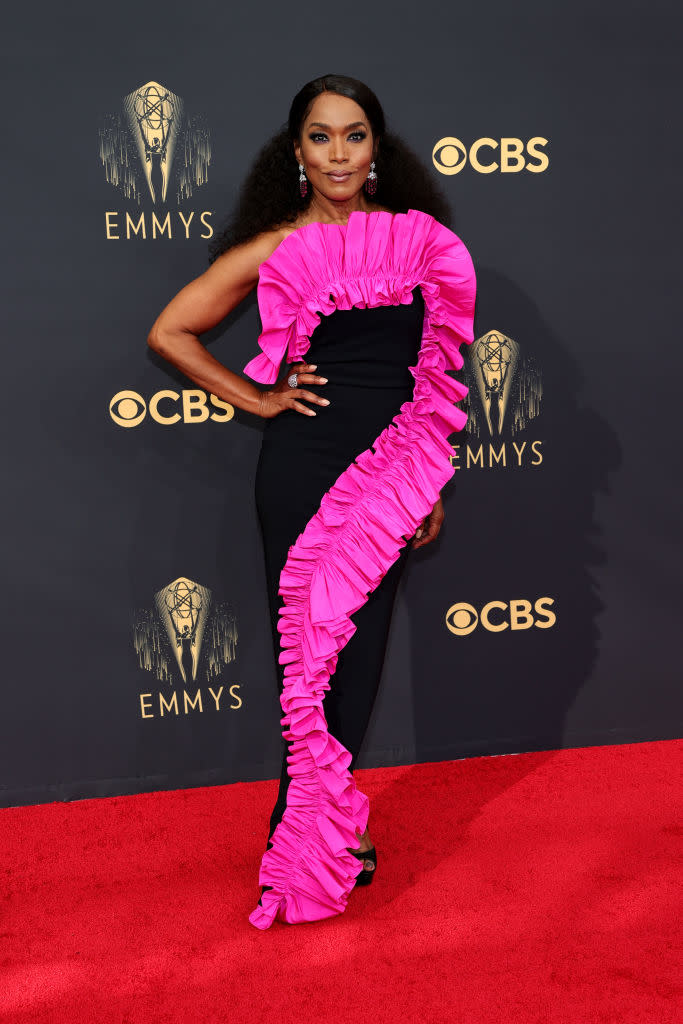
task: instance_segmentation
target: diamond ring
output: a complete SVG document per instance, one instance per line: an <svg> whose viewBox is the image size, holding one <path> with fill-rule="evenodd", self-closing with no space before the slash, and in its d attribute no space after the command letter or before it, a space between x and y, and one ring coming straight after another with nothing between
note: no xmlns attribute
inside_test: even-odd
<svg viewBox="0 0 683 1024"><path fill-rule="evenodd" d="M292 388L298 388L297 372L293 372L287 379L288 385Z"/></svg>

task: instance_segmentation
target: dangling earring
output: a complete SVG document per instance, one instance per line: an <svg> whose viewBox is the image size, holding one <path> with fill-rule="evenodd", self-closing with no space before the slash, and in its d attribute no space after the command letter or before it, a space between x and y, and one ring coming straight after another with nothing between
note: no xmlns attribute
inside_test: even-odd
<svg viewBox="0 0 683 1024"><path fill-rule="evenodd" d="M375 171L375 162L371 161L370 170L365 183L366 192L370 195L374 195L377 187L377 175Z"/></svg>
<svg viewBox="0 0 683 1024"><path fill-rule="evenodd" d="M306 196L308 189L308 184L304 169L304 165L301 163L299 163L299 172L300 170L299 181L300 193L302 197Z"/></svg>

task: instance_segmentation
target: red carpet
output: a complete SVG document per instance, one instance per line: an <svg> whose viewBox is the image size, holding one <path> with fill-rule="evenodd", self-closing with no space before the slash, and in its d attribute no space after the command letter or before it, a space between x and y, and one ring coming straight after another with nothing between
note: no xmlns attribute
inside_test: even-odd
<svg viewBox="0 0 683 1024"><path fill-rule="evenodd" d="M0 810L3 856L0 937L0 1020L5 1024L163 1024L328 1022L332 1024L430 1024L679 1024L683 1017L680 989L680 878L676 873L676 851L680 854L680 740L480 758L356 772L359 787L371 798L370 833L380 860L372 886L352 891L345 914L320 922L294 926L278 923L260 933L246 921L259 895L257 873L277 784L273 781Z"/></svg>

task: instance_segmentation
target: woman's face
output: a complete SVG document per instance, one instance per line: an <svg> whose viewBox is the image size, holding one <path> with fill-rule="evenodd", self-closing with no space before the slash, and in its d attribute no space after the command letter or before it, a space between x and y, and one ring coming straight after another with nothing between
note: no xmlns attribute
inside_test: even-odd
<svg viewBox="0 0 683 1024"><path fill-rule="evenodd" d="M373 156L374 141L369 122L362 108L355 101L335 93L322 93L314 102L302 126L301 137L294 150L298 162L304 164L305 172L312 186L327 199L338 202L349 201L360 191L368 174Z"/></svg>

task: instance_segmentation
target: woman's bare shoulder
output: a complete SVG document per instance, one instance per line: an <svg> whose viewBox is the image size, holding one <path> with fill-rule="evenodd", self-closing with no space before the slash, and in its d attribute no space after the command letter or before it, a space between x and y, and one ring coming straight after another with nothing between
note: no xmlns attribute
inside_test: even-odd
<svg viewBox="0 0 683 1024"><path fill-rule="evenodd" d="M277 247L285 236L285 232L279 228L274 228L263 231L235 247L235 251L250 262L258 265L269 257Z"/></svg>
<svg viewBox="0 0 683 1024"><path fill-rule="evenodd" d="M235 244L221 254L215 261L211 269L214 275L228 278L250 280L255 284L258 280L260 265L269 258L285 236L285 232L277 228L266 230L242 242Z"/></svg>

